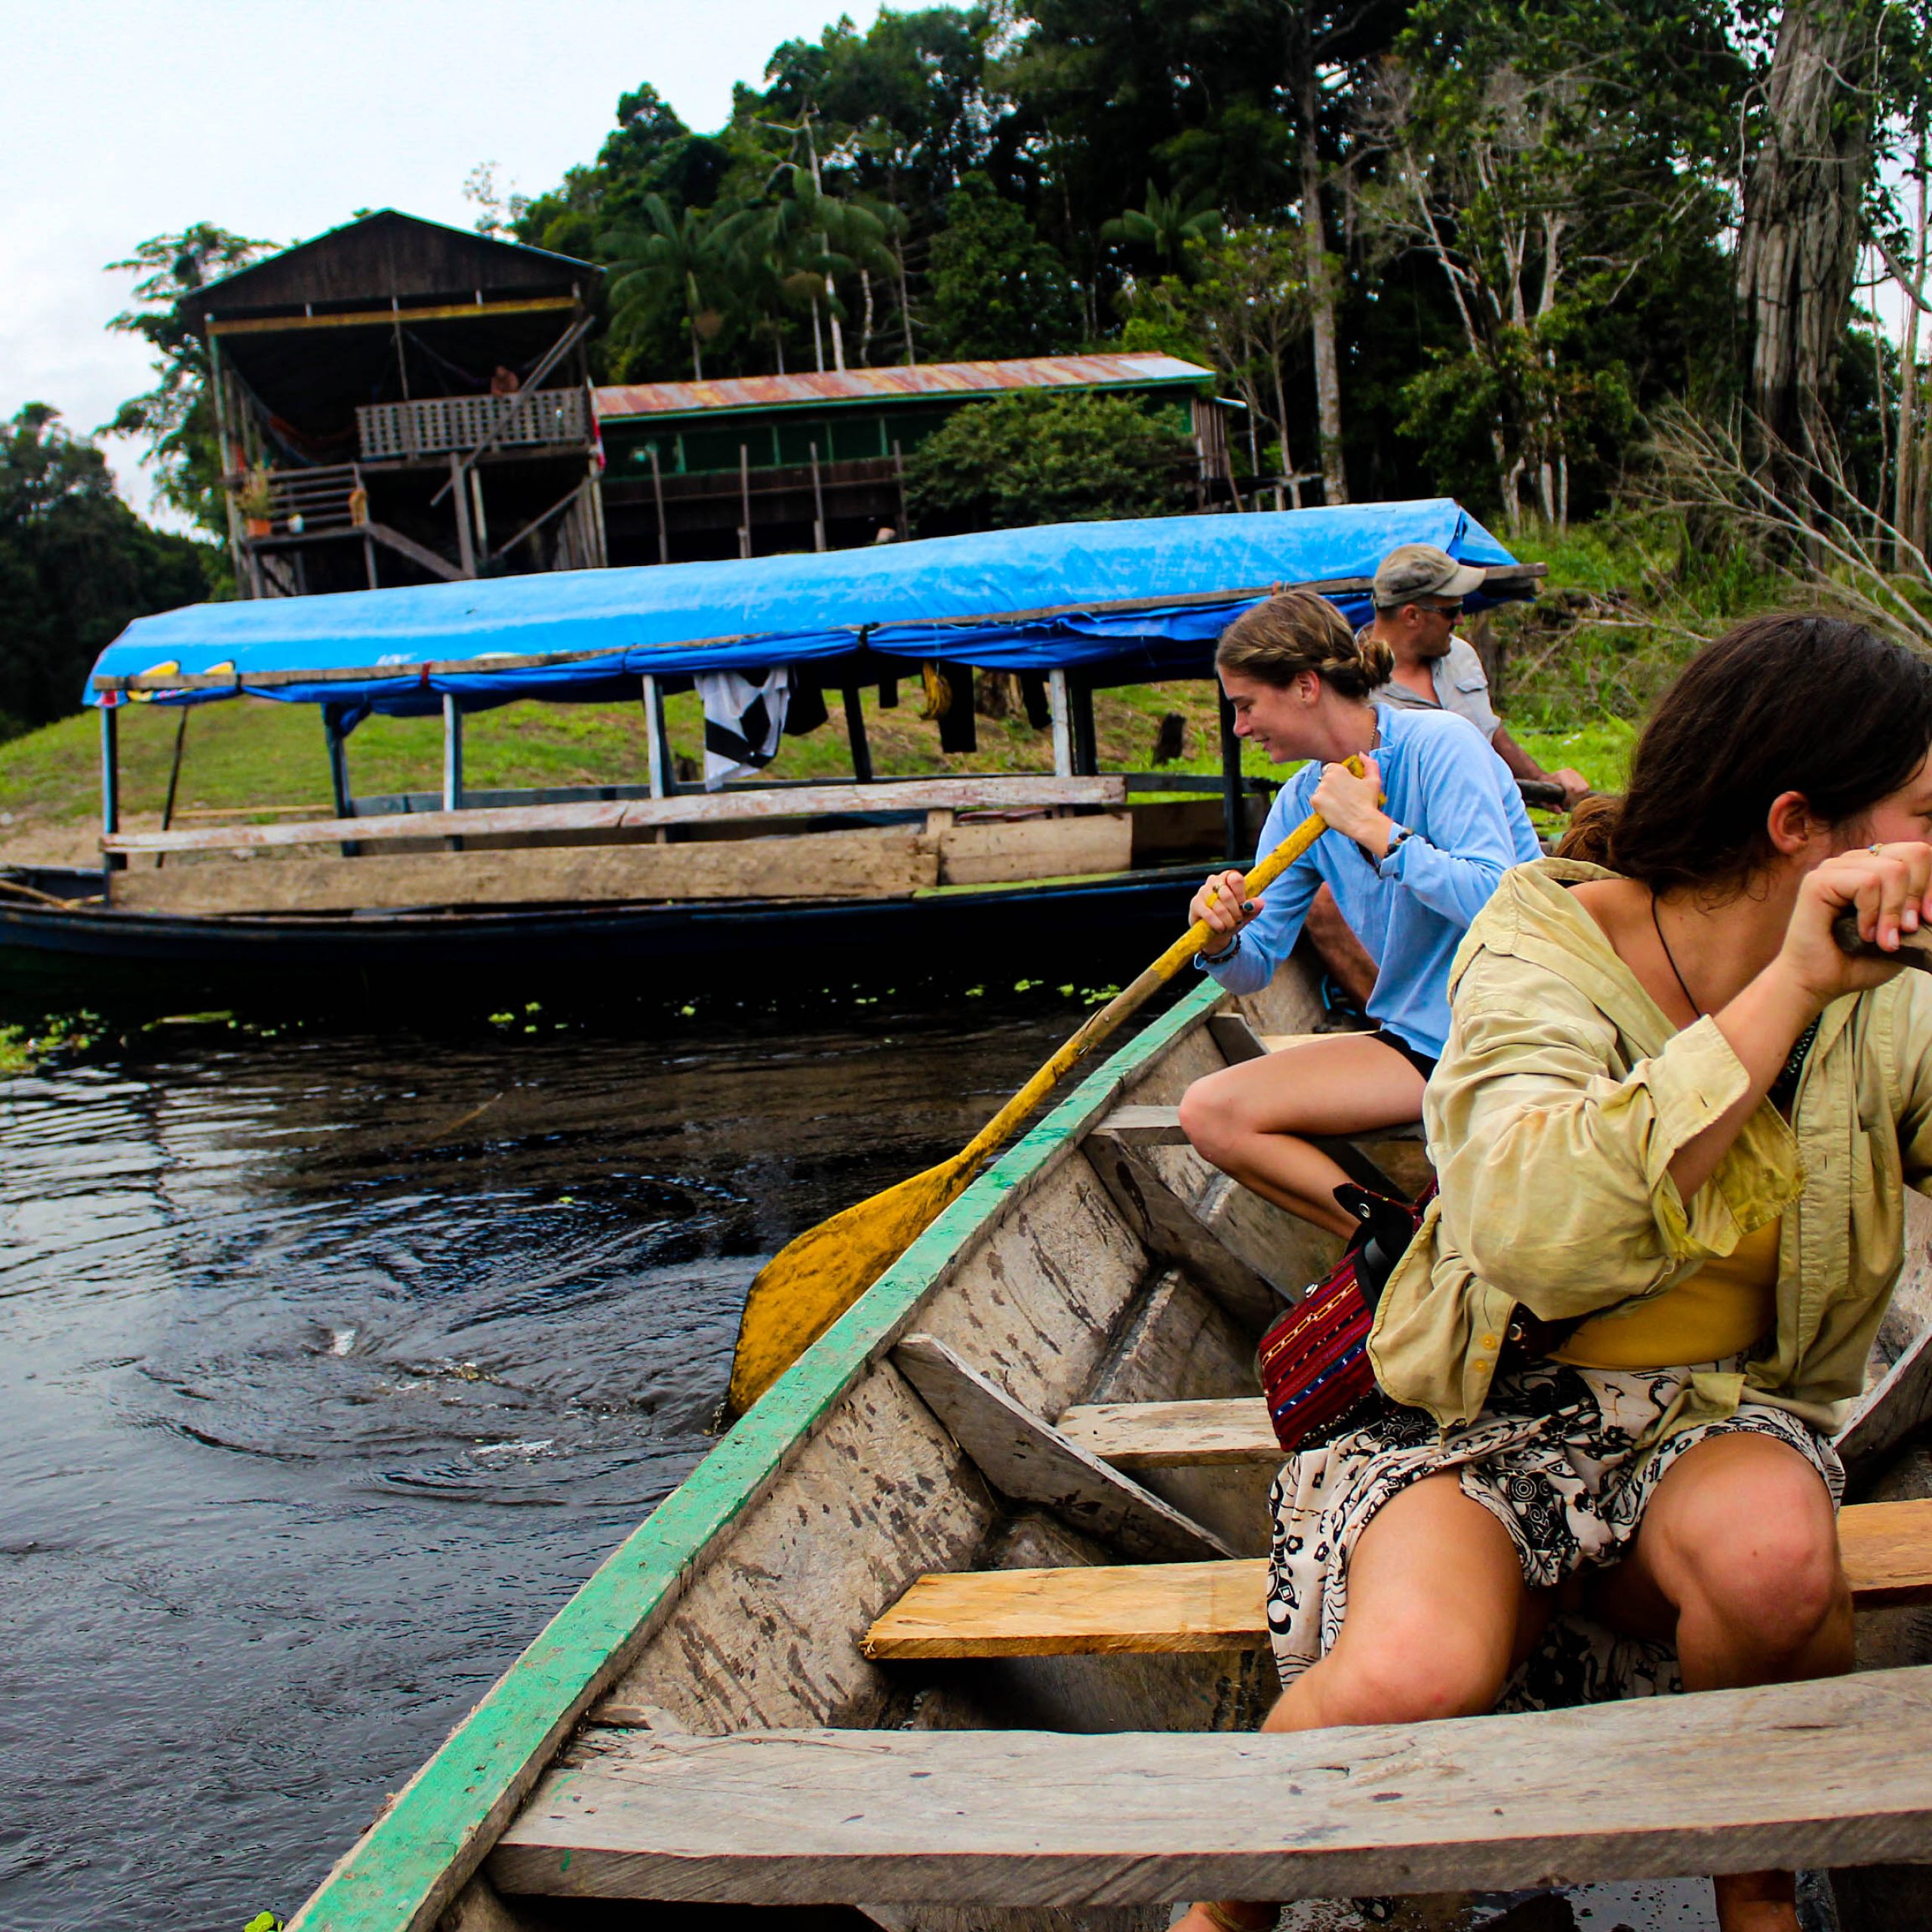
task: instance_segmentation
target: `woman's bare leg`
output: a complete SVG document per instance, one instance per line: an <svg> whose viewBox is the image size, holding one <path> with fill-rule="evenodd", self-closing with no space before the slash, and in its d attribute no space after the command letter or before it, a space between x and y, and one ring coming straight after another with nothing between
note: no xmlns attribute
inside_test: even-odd
<svg viewBox="0 0 1932 1932"><path fill-rule="evenodd" d="M1547 1620L1547 1603L1526 1588L1512 1543L1493 1514L1464 1494L1455 1475L1430 1476L1402 1491L1377 1512L1358 1540L1348 1564L1348 1610L1334 1648L1297 1678L1263 1721L1263 1731L1292 1731L1343 1724L1407 1722L1480 1713L1491 1708L1516 1663L1533 1644ZM1220 1907L1235 1923L1261 1924L1274 1909L1227 1900ZM1177 1923L1177 1932L1218 1932L1214 1921L1198 1904Z"/></svg>
<svg viewBox="0 0 1932 1932"><path fill-rule="evenodd" d="M1594 1598L1595 1611L1620 1629L1675 1641L1687 1690L1799 1681L1845 1672L1854 1666L1851 1601L1842 1571L1831 1499L1814 1467L1790 1445L1767 1436L1739 1432L1709 1437L1687 1450L1660 1481L1629 1555L1606 1578ZM1762 1872L1715 1879L1718 1919L1724 1932L1797 1932L1792 1875Z"/></svg>
<svg viewBox="0 0 1932 1932"><path fill-rule="evenodd" d="M1414 1121L1420 1115L1424 1083L1420 1071L1398 1051L1369 1035L1335 1035L1316 1039L1206 1075L1188 1088L1180 1106L1180 1125L1204 1158L1263 1197L1315 1225L1346 1236L1356 1225L1334 1200L1332 1190L1349 1177L1332 1159L1298 1136L1348 1134Z"/></svg>

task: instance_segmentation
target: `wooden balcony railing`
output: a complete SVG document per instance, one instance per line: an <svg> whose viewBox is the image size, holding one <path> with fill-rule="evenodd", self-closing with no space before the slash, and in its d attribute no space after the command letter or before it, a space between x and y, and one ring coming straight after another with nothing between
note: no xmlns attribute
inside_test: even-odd
<svg viewBox="0 0 1932 1932"><path fill-rule="evenodd" d="M356 414L363 461L404 459L474 450L490 445L511 447L587 444L590 439L590 419L586 392L580 389L536 389L506 396L485 395L435 398L358 408Z"/></svg>

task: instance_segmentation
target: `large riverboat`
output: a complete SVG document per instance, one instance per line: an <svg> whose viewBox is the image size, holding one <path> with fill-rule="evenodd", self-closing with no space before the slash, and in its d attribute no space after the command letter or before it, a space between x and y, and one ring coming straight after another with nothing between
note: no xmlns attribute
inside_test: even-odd
<svg viewBox="0 0 1932 1932"><path fill-rule="evenodd" d="M1861 1671L1841 1680L1433 1723L1264 1737L1252 1732L1274 1685L1263 1609L1269 1479L1281 1460L1254 1380L1254 1340L1283 1301L1331 1259L1325 1238L1208 1169L1179 1135L1176 1105L1192 1078L1306 1032L1318 1015L1312 975L1297 958L1251 998L1201 985L1139 1033L992 1166L781 1377L535 1638L299 1911L290 1932L558 1932L658 1923L925 1932L1155 1932L1191 1896L1285 1899L1297 1932L1378 1924L1406 1927L1708 1925L1690 1885L1645 1909L1628 1881L1774 1866L1813 1867L1813 1906L1835 1894L1844 1932L1900 1932L1924 1924L1921 1863L1932 1862L1932 1671L1911 1606L1932 1601L1932 1500L1908 1441L1932 1414L1932 1217L1910 1195L1906 1263L1858 1411L1837 1441L1854 1485L1841 1536L1858 1607ZM1424 1150L1402 1134L1337 1146L1349 1162L1413 1185Z"/></svg>
<svg viewBox="0 0 1932 1932"><path fill-rule="evenodd" d="M1055 942L1101 978L1165 935L1204 863L1249 853L1267 798L1265 780L1244 777L1224 707L1218 773L1102 771L1094 743L1094 693L1109 685L1211 675L1214 641L1238 611L1286 586L1315 587L1360 619L1377 561L1396 543L1427 540L1487 571L1484 599L1527 595L1540 567L1521 564L1451 500L1046 527L824 553L555 574L199 606L137 620L98 660L86 691L102 731L101 871L0 876L0 958L188 969L200 977L300 973L398 989L411 967L521 968L768 966L774 954L950 963ZM328 748L335 796L329 817L190 827L123 823L118 724L129 705L188 708L248 696L315 707ZM842 714L853 771L839 783L680 783L663 726L666 697L727 672L786 703L789 723ZM478 792L463 780L463 720L481 709L528 700L643 706L649 758L635 783L543 792ZM1051 771L884 777L874 771L860 694L903 681L970 712L974 676L1012 672L1051 738ZM349 780L354 728L371 714L441 718L445 769L440 793L358 798Z"/></svg>

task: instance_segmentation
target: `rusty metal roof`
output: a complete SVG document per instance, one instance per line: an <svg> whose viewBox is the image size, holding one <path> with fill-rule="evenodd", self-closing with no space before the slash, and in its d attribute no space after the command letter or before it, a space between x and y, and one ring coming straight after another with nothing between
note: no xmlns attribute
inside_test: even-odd
<svg viewBox="0 0 1932 1932"><path fill-rule="evenodd" d="M1211 379L1212 371L1163 353L1132 353L867 368L842 371L606 386L594 392L597 414L605 422L653 417L894 401L940 396L974 397L1029 389L1135 387L1198 383Z"/></svg>

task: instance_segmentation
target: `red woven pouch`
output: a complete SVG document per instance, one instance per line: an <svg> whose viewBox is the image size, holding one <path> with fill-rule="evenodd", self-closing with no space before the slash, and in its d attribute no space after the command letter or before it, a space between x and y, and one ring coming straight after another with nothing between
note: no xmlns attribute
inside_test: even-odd
<svg viewBox="0 0 1932 1932"><path fill-rule="evenodd" d="M1258 1360L1263 1392L1278 1441L1287 1454L1320 1445L1371 1419L1383 1404L1365 1346L1382 1285L1412 1238L1435 1189L1432 1184L1412 1204L1349 1186L1336 1189L1337 1198L1361 1223L1337 1267L1266 1331L1260 1343Z"/></svg>

